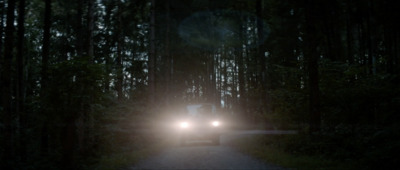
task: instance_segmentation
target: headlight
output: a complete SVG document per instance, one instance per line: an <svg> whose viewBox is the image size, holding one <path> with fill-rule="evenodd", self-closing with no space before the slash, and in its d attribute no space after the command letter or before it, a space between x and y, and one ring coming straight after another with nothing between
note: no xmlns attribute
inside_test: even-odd
<svg viewBox="0 0 400 170"><path fill-rule="evenodd" d="M181 122L180 125L181 128L186 128L190 125L186 122Z"/></svg>
<svg viewBox="0 0 400 170"><path fill-rule="evenodd" d="M213 121L212 124L212 126L216 127L220 125L221 124L217 121Z"/></svg>

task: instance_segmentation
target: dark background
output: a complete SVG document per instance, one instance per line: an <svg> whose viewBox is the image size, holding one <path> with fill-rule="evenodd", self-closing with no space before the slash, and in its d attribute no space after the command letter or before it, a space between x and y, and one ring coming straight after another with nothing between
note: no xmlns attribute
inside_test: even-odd
<svg viewBox="0 0 400 170"><path fill-rule="evenodd" d="M238 128L295 129L302 133L302 137L291 143L288 150L309 154L326 155L333 158L360 161L368 168L391 167L397 160L396 154L399 150L400 62L400 37L399 14L395 0L301 0L297 1L273 0L121 0L0 0L0 133L1 169L84 169L97 162L99 157L123 150L133 152L153 139L132 136L130 130L141 128L157 128L158 122L165 120L187 103L216 103L220 112Z"/></svg>

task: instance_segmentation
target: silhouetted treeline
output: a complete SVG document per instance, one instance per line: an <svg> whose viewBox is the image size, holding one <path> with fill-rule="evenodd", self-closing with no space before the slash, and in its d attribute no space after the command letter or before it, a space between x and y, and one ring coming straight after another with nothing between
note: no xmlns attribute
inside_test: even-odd
<svg viewBox="0 0 400 170"><path fill-rule="evenodd" d="M295 1L283 0L164 0L131 1L83 0L64 1L60 0L0 0L0 141L0 169L83 168L99 155L107 154L114 141L109 136L119 136L106 129L123 128L127 119L139 115L148 119L164 113L168 109L190 103L206 102L218 104L226 117L272 129L297 129L311 136L318 136L327 141L338 140L344 136L350 136L348 143L354 142L363 148L359 155L367 160L379 157L376 161L370 161L371 167L380 161L392 161L386 156L398 150L400 90L399 65L400 16L394 0L330 0L326 1L308 0Z"/></svg>

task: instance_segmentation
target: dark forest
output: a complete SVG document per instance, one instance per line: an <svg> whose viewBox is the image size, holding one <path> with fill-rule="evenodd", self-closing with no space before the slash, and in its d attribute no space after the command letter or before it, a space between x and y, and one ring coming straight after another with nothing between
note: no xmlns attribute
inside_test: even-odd
<svg viewBox="0 0 400 170"><path fill-rule="evenodd" d="M376 169L389 168L396 165L400 148L400 23L400 17L395 0L302 0L296 1L280 0L46 0L0 0L0 169L103 169L97 165L116 153L129 152L138 157L145 157L144 148L151 148L150 144L158 140L157 136L138 134L134 129L162 129L162 122L166 122L186 104L201 103L214 103L233 129L259 128L270 130L295 130L300 133L294 137L280 140L282 150L292 154L315 155L329 159L357 162L359 168Z"/></svg>

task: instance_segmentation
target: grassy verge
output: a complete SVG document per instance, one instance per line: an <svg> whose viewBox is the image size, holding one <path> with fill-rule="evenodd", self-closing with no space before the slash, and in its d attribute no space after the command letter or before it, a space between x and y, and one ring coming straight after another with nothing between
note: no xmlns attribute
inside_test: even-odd
<svg viewBox="0 0 400 170"><path fill-rule="evenodd" d="M99 120L99 127L96 134L97 138L96 142L97 146L95 155L91 163L82 169L99 170L119 170L128 169L136 164L140 161L150 157L158 153L164 149L172 145L171 138L168 136L170 131L159 122L167 122L164 117L162 117L159 110L152 110L146 107L144 103L132 101L126 101L126 103L120 103L105 109L101 120Z"/></svg>
<svg viewBox="0 0 400 170"><path fill-rule="evenodd" d="M172 145L170 140L164 139L157 142L148 142L140 144L140 146L135 146L134 145L135 149L127 149L125 150L120 148L119 151L112 152L112 153L101 156L98 160L97 164L95 166L88 168L91 169L104 170L127 169L140 161L150 157L160 152L164 149Z"/></svg>
<svg viewBox="0 0 400 170"><path fill-rule="evenodd" d="M290 137L279 135L271 135L267 136L254 136L246 137L234 140L231 144L234 148L236 148L240 151L253 156L264 161L287 168L302 169L358 169L357 161L343 160L337 160L328 158L325 156L316 154L310 155L299 153L293 153L293 151L289 151L287 146L290 140L289 138L293 139L294 134Z"/></svg>
<svg viewBox="0 0 400 170"><path fill-rule="evenodd" d="M160 152L164 149L173 145L174 144L172 139L161 135L139 135L138 137L131 139L129 143L114 145L113 150L105 154L98 159L96 165L88 168L89 169L103 170L128 169L133 166L140 161L150 157Z"/></svg>

